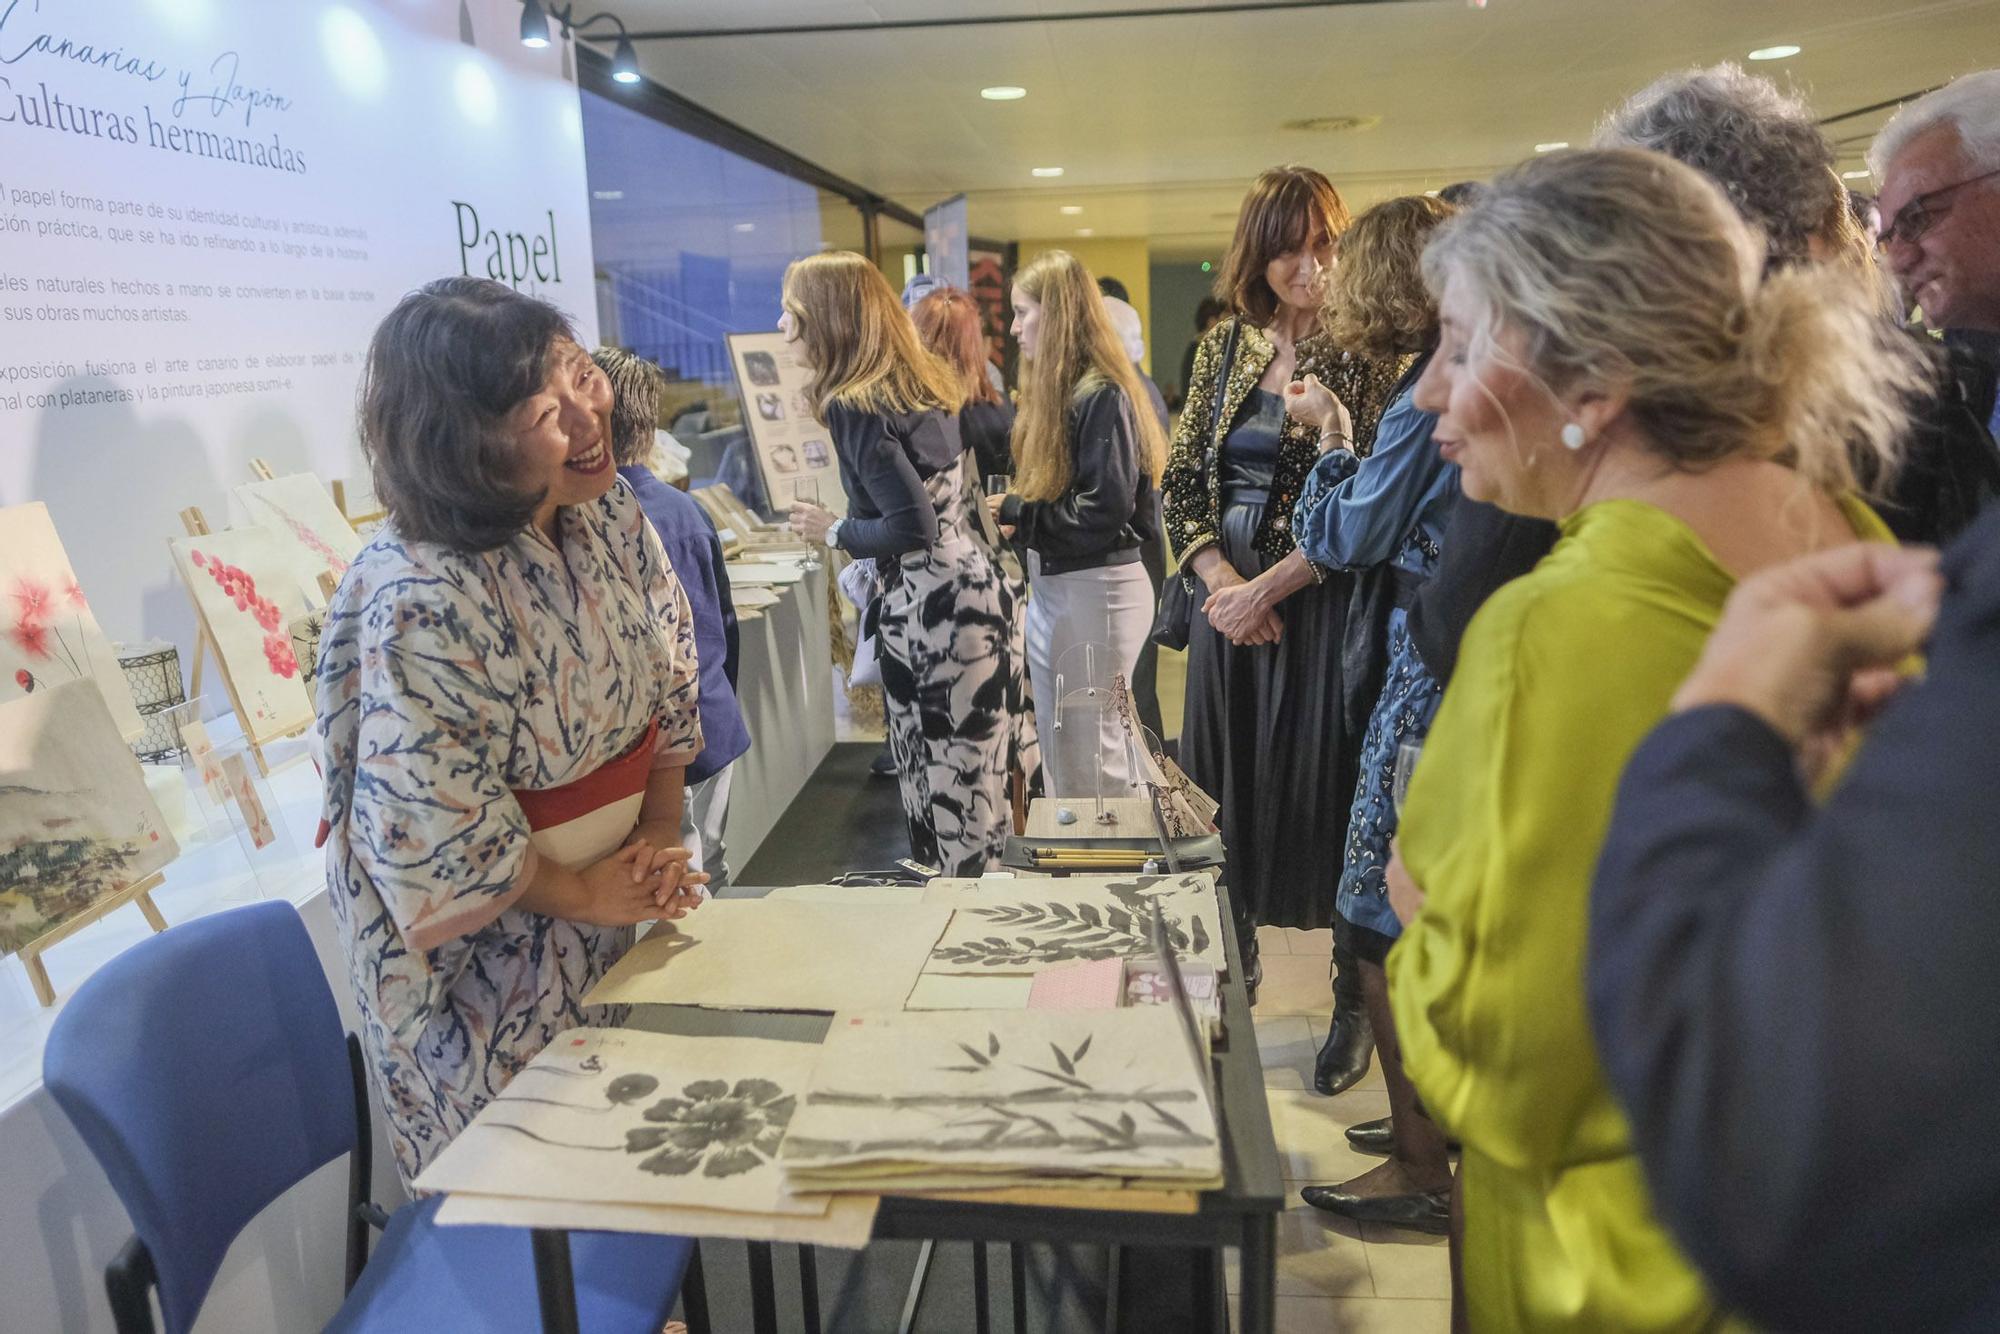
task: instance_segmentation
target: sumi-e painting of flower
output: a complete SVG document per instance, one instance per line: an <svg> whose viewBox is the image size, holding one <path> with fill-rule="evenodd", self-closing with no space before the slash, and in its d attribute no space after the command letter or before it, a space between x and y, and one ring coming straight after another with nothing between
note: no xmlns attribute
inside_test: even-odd
<svg viewBox="0 0 2000 1334"><path fill-rule="evenodd" d="M0 954L12 954L172 861L179 850L147 788L140 770L93 681L70 681L0 704Z"/></svg>
<svg viewBox="0 0 2000 1334"><path fill-rule="evenodd" d="M240 485L232 493L233 508L240 521L265 527L277 537L308 605L318 607L325 603L319 588L319 576L329 573L337 584L364 544L315 475L304 473Z"/></svg>
<svg viewBox="0 0 2000 1334"><path fill-rule="evenodd" d="M788 1195L775 1159L818 1053L811 1044L748 1038L691 1037L612 1029L584 1029L561 1035L520 1072L416 1181L418 1189L601 1203L659 1204L750 1212L821 1216L827 1207L826 1197Z"/></svg>
<svg viewBox="0 0 2000 1334"><path fill-rule="evenodd" d="M124 740L136 741L145 731L111 644L98 626L44 504L38 502L0 509L0 703L72 680L95 680Z"/></svg>
<svg viewBox="0 0 2000 1334"><path fill-rule="evenodd" d="M279 539L266 528L254 526L174 540L171 545L180 573L190 589L234 690L244 731L254 743L290 733L312 722L312 708L290 640L290 624L307 609Z"/></svg>

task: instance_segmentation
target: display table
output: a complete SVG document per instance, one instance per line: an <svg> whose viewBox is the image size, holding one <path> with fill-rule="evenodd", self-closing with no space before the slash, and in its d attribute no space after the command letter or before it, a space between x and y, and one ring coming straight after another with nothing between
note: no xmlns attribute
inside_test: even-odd
<svg viewBox="0 0 2000 1334"><path fill-rule="evenodd" d="M1239 1307L1234 1328L1246 1334L1268 1334L1274 1325L1276 1215L1286 1207L1282 1172L1267 1106L1262 1070L1234 932L1224 931L1229 975L1221 987L1224 1037L1212 1055L1212 1072L1218 1093L1225 1180L1222 1189L1200 1193L1191 1213L1162 1212L1159 1191L1143 1191L1125 1208L1118 1191L1090 1191L1092 1207L1078 1207L1080 1192L1011 1192L1009 1203L883 1196L874 1239L1066 1244L1193 1248L1209 1257L1195 1274L1196 1308L1207 1317L1186 1327L1226 1330L1221 1248L1241 1247ZM818 1043L831 1021L826 1015L730 1012L674 1006L636 1005L627 1026L667 1034L746 1036ZM752 1275L758 1331L775 1329L768 1270L760 1264ZM984 1250L975 1252L975 1301L985 1301ZM731 887L724 897L759 897L767 890ZM1021 1258L1015 1251L1013 1269L1019 1311ZM1220 890L1224 921L1230 920L1226 890ZM1040 1193L1050 1202L1030 1202Z"/></svg>
<svg viewBox="0 0 2000 1334"><path fill-rule="evenodd" d="M832 748L835 735L827 577L822 571L778 588L779 601L741 625L737 693L751 740L751 749L731 766L730 808L726 829L727 857L735 867L745 866Z"/></svg>

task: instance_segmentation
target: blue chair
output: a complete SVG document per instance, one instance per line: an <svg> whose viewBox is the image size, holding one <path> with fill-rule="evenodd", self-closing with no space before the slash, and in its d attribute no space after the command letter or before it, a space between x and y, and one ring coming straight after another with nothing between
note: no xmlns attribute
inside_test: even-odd
<svg viewBox="0 0 2000 1334"><path fill-rule="evenodd" d="M371 1176L368 1095L358 1041L346 1036L305 926L291 905L273 901L197 919L153 936L100 969L67 1004L53 1027L44 1056L44 1082L103 1168L134 1223L135 1234L106 1271L107 1289L119 1334L153 1334L151 1293L155 1290L168 1334L191 1330L229 1245L249 1222L288 1188L343 1154L350 1160L345 1303L330 1328L345 1331L610 1331L659 1334L687 1276L688 1320L698 1331L707 1324L693 1242L683 1238L434 1225L438 1199L407 1206L389 1219L371 1260L367 1220L383 1218L366 1197Z"/></svg>

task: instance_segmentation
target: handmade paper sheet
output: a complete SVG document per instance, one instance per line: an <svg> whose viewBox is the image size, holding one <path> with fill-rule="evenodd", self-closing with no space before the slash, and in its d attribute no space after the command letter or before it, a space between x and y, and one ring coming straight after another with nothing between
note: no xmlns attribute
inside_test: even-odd
<svg viewBox="0 0 2000 1334"><path fill-rule="evenodd" d="M36 502L0 510L0 703L69 681L86 679L95 681L122 737L128 742L138 740L146 730L112 646L92 613L44 503Z"/></svg>
<svg viewBox="0 0 2000 1334"><path fill-rule="evenodd" d="M139 763L125 743L94 681L77 679L0 705L0 954L10 954L48 934L169 863L179 849L148 789Z"/></svg>
<svg viewBox="0 0 2000 1334"><path fill-rule="evenodd" d="M819 1052L809 1044L735 1037L687 1037L614 1029L581 1029L561 1035L542 1051L415 1181L417 1189L575 1202L685 1206L768 1214L825 1215L826 1198L788 1194L774 1159Z"/></svg>
<svg viewBox="0 0 2000 1334"><path fill-rule="evenodd" d="M843 1009L900 1009L952 914L942 907L820 903L794 900L722 900L708 902L677 922L662 922L621 959L585 998L585 1005L678 1004L717 1008L831 1012Z"/></svg>
<svg viewBox="0 0 2000 1334"><path fill-rule="evenodd" d="M175 560L194 597L235 691L242 727L252 742L261 742L300 729L312 722L312 709L290 641L289 625L308 609L280 539L263 527L246 527L213 534L175 539L171 544Z"/></svg>
<svg viewBox="0 0 2000 1334"><path fill-rule="evenodd" d="M955 913L924 968L925 974L1031 974L1052 966L1111 958L1149 957L1154 952L1149 940L1150 902L1157 898L1166 917L1172 946L1181 957L1212 963L1220 972L1226 967L1220 913L1212 879L1202 874L1177 876L1079 876L1062 879L987 880L934 885L924 898L927 903L952 905Z"/></svg>
<svg viewBox="0 0 2000 1334"><path fill-rule="evenodd" d="M610 1231L777 1242L855 1250L865 1247L871 1237L879 1202L878 1196L853 1194L830 1197L825 1215L816 1217L791 1214L756 1214L687 1207L552 1201L476 1194L453 1193L440 1208L435 1220L442 1225L480 1225Z"/></svg>
<svg viewBox="0 0 2000 1334"><path fill-rule="evenodd" d="M321 573L331 574L337 584L364 544L315 475L306 473L249 483L234 488L231 499L247 523L267 528L277 537L307 603L315 607L323 604L318 582Z"/></svg>
<svg viewBox="0 0 2000 1334"><path fill-rule="evenodd" d="M1204 1087L1168 1009L1151 1007L1090 1013L1047 1010L837 1015L778 1155L791 1181L816 1187L985 1181L999 1186L1077 1176L1132 1178L1180 1183L1213 1181L1222 1170L1216 1129Z"/></svg>

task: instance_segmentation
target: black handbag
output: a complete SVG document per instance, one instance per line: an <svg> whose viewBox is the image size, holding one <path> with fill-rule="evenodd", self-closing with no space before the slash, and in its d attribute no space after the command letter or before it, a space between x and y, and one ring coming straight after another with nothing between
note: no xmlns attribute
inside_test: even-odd
<svg viewBox="0 0 2000 1334"><path fill-rule="evenodd" d="M1183 652L1189 643L1195 606L1191 585L1193 576L1171 572L1161 593L1151 635L1152 641L1162 647ZM1240 316L1233 320L1225 342L1222 362L1212 403L1207 446L1204 458L1204 476L1216 466L1221 443L1222 411L1242 324Z"/></svg>

